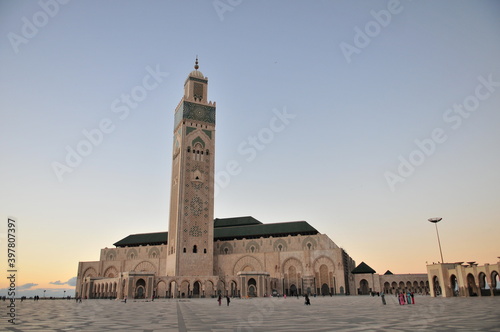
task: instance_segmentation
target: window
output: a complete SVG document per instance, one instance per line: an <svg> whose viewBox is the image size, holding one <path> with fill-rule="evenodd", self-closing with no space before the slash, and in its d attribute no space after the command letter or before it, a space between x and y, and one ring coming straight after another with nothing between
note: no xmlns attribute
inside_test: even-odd
<svg viewBox="0 0 500 332"><path fill-rule="evenodd" d="M186 248L183 248L183 252L186 253Z"/></svg>
<svg viewBox="0 0 500 332"><path fill-rule="evenodd" d="M197 247L195 244L193 247L193 253L197 253Z"/></svg>
<svg viewBox="0 0 500 332"><path fill-rule="evenodd" d="M204 250L204 254L208 253L207 252L206 247Z"/></svg>

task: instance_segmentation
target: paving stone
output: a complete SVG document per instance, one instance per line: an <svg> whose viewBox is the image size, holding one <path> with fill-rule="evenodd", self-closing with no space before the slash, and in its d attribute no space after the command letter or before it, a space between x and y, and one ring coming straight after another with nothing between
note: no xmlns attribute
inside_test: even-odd
<svg viewBox="0 0 500 332"><path fill-rule="evenodd" d="M0 323L0 330L15 331L140 331L145 332L168 331L314 331L446 331L500 331L500 297L450 298L435 298L424 296L417 296L415 305L400 305L391 296L386 296L387 305L382 305L380 297L360 296L311 297L311 306L305 306L302 298L270 298L232 299L229 307L225 304L220 307L214 299L191 299L187 300L165 299L146 301L130 300L126 303L107 300L85 300L81 303L64 300L48 300L16 302L17 325L9 324L4 314Z"/></svg>

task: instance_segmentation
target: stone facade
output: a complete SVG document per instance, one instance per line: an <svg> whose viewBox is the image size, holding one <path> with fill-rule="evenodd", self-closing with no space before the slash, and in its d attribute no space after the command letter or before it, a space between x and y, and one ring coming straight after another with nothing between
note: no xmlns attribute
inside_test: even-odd
<svg viewBox="0 0 500 332"><path fill-rule="evenodd" d="M262 296L274 294L299 295L306 294L340 295L349 294L354 287L354 280L349 271L355 268L353 260L327 236L322 234L304 236L266 237L228 241L215 241L213 249L214 269L212 275L202 275L198 273L188 276L173 276L166 273L168 245L146 246L102 249L99 262L79 262L76 294L85 298L124 298L177 297L199 297L214 296L219 294L234 296Z"/></svg>
<svg viewBox="0 0 500 332"><path fill-rule="evenodd" d="M208 87L208 79L198 69L198 64L196 60L195 70L190 73L184 84L184 95L175 111L171 192L167 270L168 275L184 276L191 275L212 275L213 264L214 176L215 168L214 164L215 140L215 114L216 104L207 100ZM182 253L182 262L179 260Z"/></svg>
<svg viewBox="0 0 500 332"><path fill-rule="evenodd" d="M430 292L432 296L452 297L457 296L496 296L500 295L500 279L499 275L500 269L500 261L495 264L487 264L480 266L474 262L470 262L465 264L463 262L453 263L442 263L427 265L427 271L428 279L431 283Z"/></svg>
<svg viewBox="0 0 500 332"><path fill-rule="evenodd" d="M429 294L429 284L427 274L392 274L388 275L370 274L355 274L355 284L357 287L356 291L358 295L366 295L372 292L383 292L386 294L396 294L410 292L425 295Z"/></svg>

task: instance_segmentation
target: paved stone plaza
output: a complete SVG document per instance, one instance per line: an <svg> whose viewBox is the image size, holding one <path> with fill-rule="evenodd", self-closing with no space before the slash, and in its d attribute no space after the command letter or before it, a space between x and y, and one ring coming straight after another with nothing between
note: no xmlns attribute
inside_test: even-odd
<svg viewBox="0 0 500 332"><path fill-rule="evenodd" d="M379 297L361 296L343 297L311 297L311 306L305 306L302 298L270 298L232 299L229 308L223 300L222 306L218 306L216 299L184 299L156 300L152 302L130 300L126 303L113 300L85 300L81 303L65 300L48 300L17 302L17 325L10 324L3 313L0 330L15 331L340 331L458 331L500 331L500 297L477 298L437 298L416 296L416 305L399 306L393 296L386 296L387 305L383 306Z"/></svg>

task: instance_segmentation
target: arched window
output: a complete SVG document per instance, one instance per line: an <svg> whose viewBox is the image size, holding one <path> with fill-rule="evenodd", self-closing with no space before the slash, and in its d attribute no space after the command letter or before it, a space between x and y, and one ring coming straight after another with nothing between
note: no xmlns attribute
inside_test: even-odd
<svg viewBox="0 0 500 332"><path fill-rule="evenodd" d="M205 247L204 252L205 255L207 253L207 249Z"/></svg>
<svg viewBox="0 0 500 332"><path fill-rule="evenodd" d="M186 248L183 248L183 252L186 253Z"/></svg>

